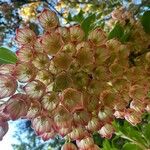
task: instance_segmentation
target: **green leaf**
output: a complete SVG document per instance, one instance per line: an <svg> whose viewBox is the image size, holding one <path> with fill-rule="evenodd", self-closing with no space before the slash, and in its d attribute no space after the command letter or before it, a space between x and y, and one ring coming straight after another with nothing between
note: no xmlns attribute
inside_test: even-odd
<svg viewBox="0 0 150 150"><path fill-rule="evenodd" d="M122 38L124 34L124 30L122 26L118 23L116 23L115 27L111 30L108 36L109 39L116 38L121 39Z"/></svg>
<svg viewBox="0 0 150 150"><path fill-rule="evenodd" d="M150 142L150 123L146 125L145 126L143 129L143 131L144 135L149 142Z"/></svg>
<svg viewBox="0 0 150 150"><path fill-rule="evenodd" d="M71 21L73 21L70 11L67 18L68 22Z"/></svg>
<svg viewBox="0 0 150 150"><path fill-rule="evenodd" d="M101 146L104 139L102 138L101 138L100 134L96 133L93 134L94 143L99 146Z"/></svg>
<svg viewBox="0 0 150 150"><path fill-rule="evenodd" d="M89 32L92 28L92 24L93 24L96 18L95 14L93 14L84 19L82 23L81 22L81 27L84 31L86 36L87 36Z"/></svg>
<svg viewBox="0 0 150 150"><path fill-rule="evenodd" d="M16 53L14 53L8 49L3 47L0 47L0 64L12 64L16 63L17 59L17 58L15 54Z"/></svg>
<svg viewBox="0 0 150 150"><path fill-rule="evenodd" d="M124 145L126 141L126 140L118 136L115 136L112 140L112 146L118 149L121 149L122 147L122 145Z"/></svg>
<svg viewBox="0 0 150 150"><path fill-rule="evenodd" d="M124 143L122 150L142 150L138 145L130 143L126 143L125 145Z"/></svg>
<svg viewBox="0 0 150 150"><path fill-rule="evenodd" d="M83 13L84 15L84 13L81 9L80 12L76 15L73 17L73 21L75 21L79 23L81 23L84 19Z"/></svg>
<svg viewBox="0 0 150 150"><path fill-rule="evenodd" d="M141 22L143 26L146 33L150 34L150 11L146 11L146 13L145 11L141 19Z"/></svg>
<svg viewBox="0 0 150 150"><path fill-rule="evenodd" d="M113 148L108 140L106 140L103 142L103 146L102 150L118 150L115 148Z"/></svg>

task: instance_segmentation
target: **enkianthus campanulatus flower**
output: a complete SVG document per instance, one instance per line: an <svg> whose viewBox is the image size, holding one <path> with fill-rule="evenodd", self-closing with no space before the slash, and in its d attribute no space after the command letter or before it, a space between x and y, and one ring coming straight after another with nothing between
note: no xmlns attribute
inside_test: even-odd
<svg viewBox="0 0 150 150"><path fill-rule="evenodd" d="M8 129L8 120L15 120L19 118L25 118L31 120L33 128L38 136L45 140L55 137L56 133L62 136L68 141L76 141L76 145L70 142L65 144L61 150L77 150L77 146L79 150L99 150L98 146L93 143L92 132L98 132L103 138L111 138L114 131L112 121L116 118L125 119L133 125L141 122L142 115L145 111L150 112L150 102L147 96L148 91L150 87L149 69L150 61L150 54L146 53L144 63L136 66L131 66L129 56L137 38L143 39L139 37L136 37L137 31L133 31L132 35L135 39L130 43L123 44L116 39L108 40L107 34L103 29L97 28L92 30L86 39L83 29L78 25L74 25L69 27L61 27L55 13L50 10L45 9L38 17L40 23L43 28L43 35L37 35L28 27L17 29L16 36L16 40L20 46L16 53L18 60L16 64L12 65L0 65L0 101L4 99L9 99L0 106L0 129L1 127L0 140L4 136ZM138 26L136 21L127 13L123 15L116 12L124 10L117 10L112 14L112 18L121 21L124 17L129 19L133 25Z"/></svg>

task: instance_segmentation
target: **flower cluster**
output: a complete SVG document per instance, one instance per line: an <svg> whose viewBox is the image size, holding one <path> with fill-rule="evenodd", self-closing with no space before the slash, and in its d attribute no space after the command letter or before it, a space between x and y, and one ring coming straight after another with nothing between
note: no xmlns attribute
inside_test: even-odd
<svg viewBox="0 0 150 150"><path fill-rule="evenodd" d="M76 141L76 144L80 150L98 150L99 148L94 143L92 136L92 132L98 132L102 137L111 138L114 131L112 124L112 121L116 118L125 119L133 125L141 122L142 115L145 111L150 112L150 101L147 95L150 87L149 69L150 61L150 53L145 53L144 62L137 66L132 66L130 61L131 43L123 44L116 39L108 40L107 35L102 29L98 28L91 31L87 37L85 37L84 32L80 26L76 25L68 27L61 27L55 13L47 9L45 9L38 17L40 23L43 28L44 32L42 35L37 35L28 27L18 29L16 33L16 40L20 46L19 50L16 53L18 60L15 65L8 64L0 66L0 101L8 97L8 100L0 106L0 126L1 130L0 139L4 136L8 129L7 121L21 118L25 118L31 120L33 128L38 136L39 136L44 140L48 140L58 134L66 138L66 140ZM75 150L78 148L71 143L66 143L62 148L62 150Z"/></svg>

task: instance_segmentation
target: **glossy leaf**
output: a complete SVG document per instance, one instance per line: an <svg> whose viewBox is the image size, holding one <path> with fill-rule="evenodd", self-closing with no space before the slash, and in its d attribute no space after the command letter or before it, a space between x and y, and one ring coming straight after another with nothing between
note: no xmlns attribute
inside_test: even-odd
<svg viewBox="0 0 150 150"><path fill-rule="evenodd" d="M121 25L117 23L115 26L110 32L108 36L109 39L116 38L121 39L122 38L124 34L124 30L122 26Z"/></svg>
<svg viewBox="0 0 150 150"><path fill-rule="evenodd" d="M84 20L83 21L81 24L81 27L84 31L86 36L88 34L92 27L92 23L94 22L96 18L95 14L93 14L89 16Z"/></svg>
<svg viewBox="0 0 150 150"><path fill-rule="evenodd" d="M141 22L143 26L146 33L150 34L150 11L146 11L143 15L141 19Z"/></svg>
<svg viewBox="0 0 150 150"><path fill-rule="evenodd" d="M16 63L17 59L17 58L15 54L16 53L14 53L8 49L3 47L0 47L0 64L12 64Z"/></svg>

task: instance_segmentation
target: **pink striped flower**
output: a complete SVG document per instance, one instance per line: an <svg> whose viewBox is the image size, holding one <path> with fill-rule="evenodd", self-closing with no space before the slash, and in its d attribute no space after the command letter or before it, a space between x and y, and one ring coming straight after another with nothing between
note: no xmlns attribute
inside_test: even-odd
<svg viewBox="0 0 150 150"><path fill-rule="evenodd" d="M77 147L72 143L66 143L62 146L61 150L77 150Z"/></svg>
<svg viewBox="0 0 150 150"><path fill-rule="evenodd" d="M14 77L8 75L4 75L0 74L0 99L8 97L14 94L17 88L17 83L15 79L14 78Z"/></svg>
<svg viewBox="0 0 150 150"><path fill-rule="evenodd" d="M41 135L45 133L50 132L53 130L52 127L53 123L52 119L47 116L41 115L37 116L37 117L32 119L31 122L32 120L32 126L35 131L37 135Z"/></svg>
<svg viewBox="0 0 150 150"><path fill-rule="evenodd" d="M22 117L25 117L29 108L30 104L30 100L28 98L25 94L19 94L21 93L17 94L16 94L11 97L10 98L8 101L4 110L5 113L9 115L12 120L14 120L18 119Z"/></svg>

